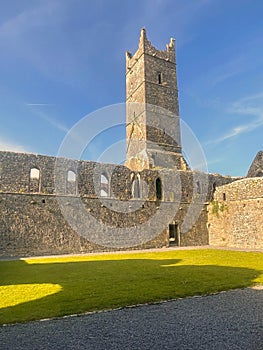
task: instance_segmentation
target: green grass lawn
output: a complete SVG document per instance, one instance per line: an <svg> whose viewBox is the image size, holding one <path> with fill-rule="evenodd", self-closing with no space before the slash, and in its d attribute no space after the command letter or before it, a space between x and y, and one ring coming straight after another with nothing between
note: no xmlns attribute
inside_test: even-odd
<svg viewBox="0 0 263 350"><path fill-rule="evenodd" d="M161 252L114 254L73 257L63 257L28 259L12 261L0 261L0 324L25 321L119 307L149 302L154 302L182 297L207 294L237 288L251 286L257 284L263 284L263 253L258 253L234 251L212 250L174 250Z"/></svg>

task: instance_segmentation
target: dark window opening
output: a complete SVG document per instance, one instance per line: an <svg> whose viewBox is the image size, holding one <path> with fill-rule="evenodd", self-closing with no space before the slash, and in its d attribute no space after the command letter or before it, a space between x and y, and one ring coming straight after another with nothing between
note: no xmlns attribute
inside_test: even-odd
<svg viewBox="0 0 263 350"><path fill-rule="evenodd" d="M162 185L161 180L162 179L158 178L156 180L156 196L157 200L161 200L162 198Z"/></svg>
<svg viewBox="0 0 263 350"><path fill-rule="evenodd" d="M216 183L213 183L213 191L212 189L213 193L216 191Z"/></svg>
<svg viewBox="0 0 263 350"><path fill-rule="evenodd" d="M44 205L46 203L45 199L43 199L42 202Z"/></svg>
<svg viewBox="0 0 263 350"><path fill-rule="evenodd" d="M162 74L160 73L158 73L158 84L162 84Z"/></svg>
<svg viewBox="0 0 263 350"><path fill-rule="evenodd" d="M226 193L223 193L223 200L226 201Z"/></svg>

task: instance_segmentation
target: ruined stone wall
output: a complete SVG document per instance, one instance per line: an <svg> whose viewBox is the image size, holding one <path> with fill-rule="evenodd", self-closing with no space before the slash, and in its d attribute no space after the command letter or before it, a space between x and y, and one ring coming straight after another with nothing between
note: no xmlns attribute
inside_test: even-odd
<svg viewBox="0 0 263 350"><path fill-rule="evenodd" d="M188 171L160 170L145 170L141 172L134 172L123 166L51 157L41 155L0 152L1 177L0 182L0 255L7 256L78 253L104 251L120 249L156 248L169 245L169 223L178 225L180 246L208 244L207 217L207 203L212 197L216 186L234 180L230 178ZM137 231L132 235L125 237L125 245L120 247L118 240L123 228L132 231L136 227ZM30 169L39 169L39 178L30 178ZM161 197L157 199L157 178L161 184ZM185 231L185 222L194 216L196 218ZM142 236L141 240L133 240L137 234ZM68 172L73 172L74 177L68 178ZM70 216L70 220L65 218L65 214ZM56 177L58 184L53 183ZM74 225L69 222L73 218ZM100 181L103 175L105 181ZM156 234L152 234L156 228ZM101 242L100 237L104 237Z"/></svg>
<svg viewBox="0 0 263 350"><path fill-rule="evenodd" d="M209 206L208 224L209 230L209 241L211 245L233 247L247 248L256 249L263 248L263 218L262 214L263 210L263 178L248 178L217 188L214 196L214 200Z"/></svg>

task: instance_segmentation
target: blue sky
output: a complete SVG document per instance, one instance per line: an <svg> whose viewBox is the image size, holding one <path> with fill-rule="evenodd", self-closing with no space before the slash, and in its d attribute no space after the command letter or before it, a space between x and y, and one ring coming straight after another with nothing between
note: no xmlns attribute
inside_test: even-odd
<svg viewBox="0 0 263 350"><path fill-rule="evenodd" d="M51 155L56 155L62 141L69 130L84 116L103 107L125 101L125 50L136 52L141 27L146 27L149 40L159 49L164 49L172 36L176 39L180 116L193 130L204 150L207 160L209 171L224 174L245 175L257 151L262 149L263 117L263 2L259 0L156 0L112 1L58 0L13 0L2 4L0 15L0 150L23 151ZM125 137L124 128L118 127L99 138L87 153L91 159L97 159L104 146Z"/></svg>

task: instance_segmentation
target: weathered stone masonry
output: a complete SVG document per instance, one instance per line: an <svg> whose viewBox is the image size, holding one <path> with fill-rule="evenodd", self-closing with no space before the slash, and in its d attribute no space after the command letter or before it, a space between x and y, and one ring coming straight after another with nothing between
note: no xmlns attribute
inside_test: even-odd
<svg viewBox="0 0 263 350"><path fill-rule="evenodd" d="M159 171L147 170L140 172L134 172L125 167L91 162L62 159L61 164L63 164L61 178L64 182L60 193L55 194L54 181L54 169L57 158L31 154L23 154L8 152L0 152L1 177L0 198L0 235L0 252L1 256L10 255L26 255L72 253L107 251L115 249L97 245L75 232L67 222L61 213L57 197L66 198L70 206L75 197L79 197L91 215L109 226L116 227L132 227L148 221L151 216L158 210L159 202L156 197L156 179L160 177L163 186L162 201L168 205L172 202L180 201L172 222L177 224L179 228L184 219L190 204L193 200L193 172L178 171L181 186L175 186L172 180L175 175L174 170ZM205 203L199 218L192 229L188 232L180 235L178 244L182 246L208 244L207 217L206 205ZM169 245L169 226L154 239L135 248L161 247ZM129 200L133 202L139 202L140 209L130 213L123 213L109 209L111 204L115 207L122 203L122 200ZM233 179L210 175L208 179L209 183L208 197L204 203L212 197L214 185L231 182ZM135 198L133 183L138 173L140 177L139 189L141 198ZM107 186L108 196L101 196L101 186L105 192L105 183L100 183L101 175L106 176L110 182ZM39 169L39 179L33 179L34 185L32 189L30 175L31 169ZM69 171L75 172L75 181L67 181L67 175ZM143 184L147 184L148 197L144 201ZM106 206L102 204L102 199L111 202ZM86 229L93 231L92 225ZM153 227L148 226L149 233Z"/></svg>
<svg viewBox="0 0 263 350"><path fill-rule="evenodd" d="M263 218L262 214L263 210L263 178L259 177L257 178L246 178L218 188L215 193L214 200L209 206L208 224L209 230L209 243L212 245L244 248L259 249L263 249Z"/></svg>

